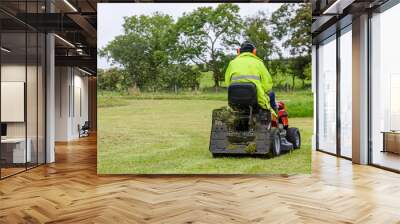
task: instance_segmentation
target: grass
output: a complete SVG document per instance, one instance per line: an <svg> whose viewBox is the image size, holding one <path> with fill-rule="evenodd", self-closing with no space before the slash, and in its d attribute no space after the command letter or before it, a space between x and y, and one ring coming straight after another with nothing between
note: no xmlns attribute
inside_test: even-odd
<svg viewBox="0 0 400 224"><path fill-rule="evenodd" d="M203 100L202 97L189 100L181 99L147 99L143 97L138 100L134 97L110 96L100 98L99 118L98 173L103 174L194 174L207 173L230 174L235 173L266 174L281 174L310 173L311 167L311 150L312 118L290 118L291 126L299 127L303 138L303 144L301 149L270 159L247 157L232 157L212 158L211 154L208 149L211 121L211 110L226 105L226 100ZM295 107L298 96L286 95Z"/></svg>
<svg viewBox="0 0 400 224"><path fill-rule="evenodd" d="M227 102L227 94L226 90L220 90L217 92L208 92L204 91L192 92L181 92L177 94L171 93L160 92L156 93L150 93L146 92L133 95L129 95L112 92L100 92L99 95L98 104L100 108L107 107L119 106L128 105L132 99L139 100L146 100L150 99L155 100L207 100L220 101ZM291 118L298 117L313 117L313 95L311 91L307 90L297 90L299 91L288 92L282 91L276 92L277 100L282 101L286 104L287 109L289 113Z"/></svg>

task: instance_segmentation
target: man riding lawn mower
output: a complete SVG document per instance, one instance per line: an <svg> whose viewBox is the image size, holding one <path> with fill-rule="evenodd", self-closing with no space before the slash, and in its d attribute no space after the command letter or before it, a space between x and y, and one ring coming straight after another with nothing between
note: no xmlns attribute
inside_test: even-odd
<svg viewBox="0 0 400 224"><path fill-rule="evenodd" d="M263 62L256 55L256 48L252 43L245 41L238 50L238 56L230 62L225 74L225 81L228 87L228 107L213 110L212 119L212 127L210 139L210 150L213 156L234 154L268 155L277 156L284 152L300 148L301 144L301 139L299 129L289 127L288 116L283 102L274 103L275 97L272 91L272 79ZM269 94L273 100L271 104Z"/></svg>

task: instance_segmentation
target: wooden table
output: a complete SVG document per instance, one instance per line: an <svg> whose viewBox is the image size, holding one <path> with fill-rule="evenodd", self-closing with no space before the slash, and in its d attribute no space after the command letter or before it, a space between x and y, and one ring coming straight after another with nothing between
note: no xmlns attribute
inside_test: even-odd
<svg viewBox="0 0 400 224"><path fill-rule="evenodd" d="M381 152L391 152L393 153L400 154L400 131L386 131L381 133L383 133L383 151Z"/></svg>

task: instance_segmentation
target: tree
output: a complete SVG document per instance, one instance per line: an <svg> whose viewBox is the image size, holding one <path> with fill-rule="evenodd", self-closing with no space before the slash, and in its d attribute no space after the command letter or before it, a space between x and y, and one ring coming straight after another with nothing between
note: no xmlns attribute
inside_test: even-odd
<svg viewBox="0 0 400 224"><path fill-rule="evenodd" d="M280 55L279 49L273 42L273 38L271 32L268 28L270 22L268 17L265 12L260 11L254 16L246 18L244 24L244 31L243 36L248 40L255 44L257 48L257 56L261 58L267 65L270 60L272 55L275 54Z"/></svg>
<svg viewBox="0 0 400 224"><path fill-rule="evenodd" d="M310 61L308 56L299 56L297 57L292 59L290 63L290 67L294 75L292 77L292 88L294 88L294 82L295 77L297 77L303 81L303 88L305 84L304 80L305 81L308 78L307 75L305 68L306 69L308 64L310 64Z"/></svg>
<svg viewBox="0 0 400 224"><path fill-rule="evenodd" d="M301 4L284 4L276 11L271 15L271 22L273 25L274 35L277 40L283 40L283 46L289 49L290 55L296 59L291 62L292 76L292 87L293 89L295 84L294 82L296 76L303 80L304 84L304 69L307 64L311 62L312 36L311 33L312 16L311 11L311 4L307 3L303 3Z"/></svg>
<svg viewBox="0 0 400 224"><path fill-rule="evenodd" d="M177 23L177 29L180 34L179 36L180 52L187 61L195 64L204 71L212 71L213 73L215 87L218 87L221 80L223 80L224 75L221 67L221 63L224 59L224 55L239 45L239 37L243 26L243 22L239 14L239 6L232 4L220 4L214 9L211 7L200 7L195 10L180 17Z"/></svg>
<svg viewBox="0 0 400 224"><path fill-rule="evenodd" d="M126 74L124 70L116 68L112 68L110 69L105 70L101 69L98 69L98 87L100 90L115 91L126 91L130 84L129 78Z"/></svg>
<svg viewBox="0 0 400 224"><path fill-rule="evenodd" d="M304 74L305 80L311 80L312 78L312 63L310 62L305 66L304 70ZM304 88L304 84L303 82L303 86Z"/></svg>
<svg viewBox="0 0 400 224"><path fill-rule="evenodd" d="M118 36L113 40L104 48L100 50L100 55L109 59L114 63L117 63L123 66L129 74L133 84L141 88L146 87L150 89L156 89L160 82L163 72L170 62L170 53L176 41L176 37L173 31L174 22L171 16L156 13L150 16L138 16L126 17L123 26L124 30L124 34Z"/></svg>
<svg viewBox="0 0 400 224"><path fill-rule="evenodd" d="M311 4L307 3L303 3L301 4L284 4L277 10L272 14L271 19L271 24L272 22L274 32L273 33L276 39L279 40L285 39L283 45L285 47L289 48L290 54L294 56L305 55L311 55L311 41L312 43L311 27L312 21Z"/></svg>

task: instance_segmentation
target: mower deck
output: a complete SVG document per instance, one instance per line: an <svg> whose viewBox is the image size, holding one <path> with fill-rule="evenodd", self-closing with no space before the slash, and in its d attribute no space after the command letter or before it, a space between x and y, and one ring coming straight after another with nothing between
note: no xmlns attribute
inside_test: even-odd
<svg viewBox="0 0 400 224"><path fill-rule="evenodd" d="M257 89L253 83L232 83L228 88L228 101L229 107L225 107L213 110L212 117L212 126L209 149L213 156L220 155L229 155L233 154L244 155L259 155L278 156L282 153L300 148L301 142L300 132L297 128L289 127L288 116L283 102L278 102L279 107L278 116L273 119L269 110L263 109L258 105L257 96Z"/></svg>
<svg viewBox="0 0 400 224"><path fill-rule="evenodd" d="M216 115L218 111L214 110L213 112L212 127L210 139L210 150L213 155L233 154L252 155L269 155L274 153L271 150L272 140L270 130L270 117L269 113L259 113L255 115L254 128L246 131L237 131L230 127ZM289 151L293 149L293 145L282 136L280 139L281 143L281 151Z"/></svg>

